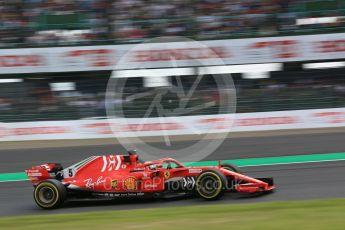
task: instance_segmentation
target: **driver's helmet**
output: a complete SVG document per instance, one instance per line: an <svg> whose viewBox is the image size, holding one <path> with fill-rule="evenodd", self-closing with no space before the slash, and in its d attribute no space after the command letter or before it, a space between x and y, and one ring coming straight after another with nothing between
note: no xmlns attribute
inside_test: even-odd
<svg viewBox="0 0 345 230"><path fill-rule="evenodd" d="M127 151L128 155L137 155L137 151L135 150L129 150Z"/></svg>
<svg viewBox="0 0 345 230"><path fill-rule="evenodd" d="M157 169L157 165L155 164L153 164L148 167L152 170L156 170Z"/></svg>

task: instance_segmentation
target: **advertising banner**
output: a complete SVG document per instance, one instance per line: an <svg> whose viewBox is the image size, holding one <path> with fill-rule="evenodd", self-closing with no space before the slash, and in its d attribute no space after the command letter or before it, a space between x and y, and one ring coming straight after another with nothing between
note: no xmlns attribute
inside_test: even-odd
<svg viewBox="0 0 345 230"><path fill-rule="evenodd" d="M300 110L254 113L246 113L231 115L214 115L192 116L161 118L153 118L141 119L137 118L125 119L117 119L109 120L105 119L89 120L63 121L26 122L12 123L0 123L0 141L33 140L77 139L92 139L101 138L124 137L156 136L171 135L193 135L222 132L240 132L261 131L276 130L299 129L340 127L345 127L345 108L336 108L334 109Z"/></svg>
<svg viewBox="0 0 345 230"><path fill-rule="evenodd" d="M162 68L178 66L197 66L200 61L206 62L210 65L219 65L218 59L221 58L225 65L282 62L317 60L338 59L345 58L345 33L330 34L260 38L221 40L214 40L194 42L145 43L140 45L140 48L135 49L136 45L81 46L75 47L28 48L22 49L2 49L0 56L0 74L15 73L56 72L111 70L121 59L121 64L116 68L123 69L146 68Z"/></svg>

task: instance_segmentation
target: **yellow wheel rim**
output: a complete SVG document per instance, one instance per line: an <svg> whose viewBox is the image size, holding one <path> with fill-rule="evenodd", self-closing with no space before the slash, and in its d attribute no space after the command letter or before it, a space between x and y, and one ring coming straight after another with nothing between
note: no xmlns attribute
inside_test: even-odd
<svg viewBox="0 0 345 230"><path fill-rule="evenodd" d="M35 200L39 206L46 208L48 208L52 207L57 203L59 199L59 194L60 196L58 189L53 184L46 182L42 182L35 188L34 195ZM54 196L50 198L44 196L43 192L52 192L50 193Z"/></svg>
<svg viewBox="0 0 345 230"><path fill-rule="evenodd" d="M199 195L206 199L212 199L216 197L220 194L222 190L222 186L223 184L221 179L220 176L213 172L208 172L203 174L199 177L198 178L196 183L197 185L197 191ZM214 177L215 178L218 185L216 189L212 195L209 195L209 196L205 194L201 191L200 192L201 185L200 187L201 180L205 177L207 176L210 175Z"/></svg>

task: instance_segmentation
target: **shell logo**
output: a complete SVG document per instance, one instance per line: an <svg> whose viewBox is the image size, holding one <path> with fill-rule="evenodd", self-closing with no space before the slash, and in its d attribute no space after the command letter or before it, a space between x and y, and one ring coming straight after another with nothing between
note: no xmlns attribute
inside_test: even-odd
<svg viewBox="0 0 345 230"><path fill-rule="evenodd" d="M137 188L137 181L135 177L129 177L125 179L124 182L124 188L127 190L136 190Z"/></svg>

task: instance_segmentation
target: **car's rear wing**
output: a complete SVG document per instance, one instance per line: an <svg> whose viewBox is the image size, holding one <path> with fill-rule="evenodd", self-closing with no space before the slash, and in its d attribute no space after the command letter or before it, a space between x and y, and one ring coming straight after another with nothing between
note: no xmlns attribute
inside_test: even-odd
<svg viewBox="0 0 345 230"><path fill-rule="evenodd" d="M49 163L38 166L33 166L32 168L25 170L26 173L30 181L35 185L44 180L49 179L55 179L59 180L63 179L63 172L62 174L63 167L58 163Z"/></svg>

